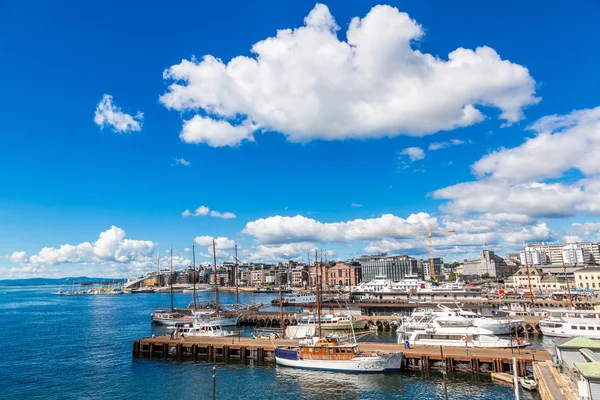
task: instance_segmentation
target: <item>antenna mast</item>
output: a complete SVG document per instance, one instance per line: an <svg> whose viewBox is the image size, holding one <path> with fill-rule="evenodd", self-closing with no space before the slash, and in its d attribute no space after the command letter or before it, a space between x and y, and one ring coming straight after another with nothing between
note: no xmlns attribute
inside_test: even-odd
<svg viewBox="0 0 600 400"><path fill-rule="evenodd" d="M217 272L216 251L216 247L215 240L213 237L213 249L214 271L214 282L215 298L216 306L215 315L219 317L219 297L217 279Z"/></svg>
<svg viewBox="0 0 600 400"><path fill-rule="evenodd" d="M173 250L171 245L170 252L170 277L169 281L170 287L170 311L173 312L174 310L173 289Z"/></svg>
<svg viewBox="0 0 600 400"><path fill-rule="evenodd" d="M198 309L197 308L196 289L196 283L197 277L196 273L195 260L195 248L194 244L192 248L193 252L193 292L194 302L193 300L194 306L194 310Z"/></svg>
<svg viewBox="0 0 600 400"><path fill-rule="evenodd" d="M319 275L319 269L317 269L318 259L317 249L315 249L315 266L316 284L317 312L318 332L318 336L322 338L321 316L321 295Z"/></svg>

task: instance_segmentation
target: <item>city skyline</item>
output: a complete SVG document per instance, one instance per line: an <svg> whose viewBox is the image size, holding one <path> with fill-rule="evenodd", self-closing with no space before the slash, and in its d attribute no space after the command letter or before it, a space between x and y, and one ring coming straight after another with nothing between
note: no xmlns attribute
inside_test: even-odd
<svg viewBox="0 0 600 400"><path fill-rule="evenodd" d="M158 257L165 263L172 245L176 267L191 265L191 245L196 247L196 264L212 261L212 240L216 241L218 262L231 261L236 243L241 262L303 260L316 248L325 250L330 261L381 252L428 259L427 229L457 231L433 235L434 254L448 262L476 256L484 247L500 255L521 251L527 242L599 241L600 233L600 164L594 156L600 145L600 102L593 96L600 88L595 67L599 57L586 45L600 40L593 16L600 10L593 1L582 1L578 7L543 7L545 3L508 1L500 7L471 1L463 10L441 1L422 4L341 1L243 4L226 2L173 4L168 16L161 7L132 0L109 6L76 3L59 9L43 3L33 8L15 2L6 7L0 31L8 39L2 46L6 94L0 101L4 108L0 187L0 279L75 276L126 277L152 270Z"/></svg>

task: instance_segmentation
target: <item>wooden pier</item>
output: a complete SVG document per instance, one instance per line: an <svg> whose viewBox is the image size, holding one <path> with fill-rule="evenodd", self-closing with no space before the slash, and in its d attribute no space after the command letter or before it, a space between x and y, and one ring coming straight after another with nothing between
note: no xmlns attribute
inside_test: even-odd
<svg viewBox="0 0 600 400"><path fill-rule="evenodd" d="M534 361L546 361L551 359L550 353L544 350L478 349L469 348L467 353L465 348L459 347L443 347L444 360L441 356L439 347L431 346L419 346L408 349L398 344L366 342L360 342L360 350L365 353L385 353L400 352L404 354L403 360L405 370L432 371L441 371L445 365L448 373L461 372L489 374L493 372L509 372L511 368L512 358L516 356L518 365L518 372L520 376L525 376L527 366L531 366ZM212 338L186 337L184 341L179 338L171 339L169 335L164 335L151 338L145 338L134 341L132 345L133 356L137 358L165 358L197 360L213 360L214 358L224 360L254 360L260 362L274 362L274 346L283 346L298 345L298 340L273 340L232 337Z"/></svg>

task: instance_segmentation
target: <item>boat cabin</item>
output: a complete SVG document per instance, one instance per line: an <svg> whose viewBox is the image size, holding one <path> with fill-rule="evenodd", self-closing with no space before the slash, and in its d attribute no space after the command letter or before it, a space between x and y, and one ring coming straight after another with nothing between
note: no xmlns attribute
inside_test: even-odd
<svg viewBox="0 0 600 400"><path fill-rule="evenodd" d="M328 337L321 337L312 345L306 345L300 344L300 348L298 352L299 357L304 359L323 360L348 360L353 358L359 354L359 350L357 344L339 344L336 338Z"/></svg>

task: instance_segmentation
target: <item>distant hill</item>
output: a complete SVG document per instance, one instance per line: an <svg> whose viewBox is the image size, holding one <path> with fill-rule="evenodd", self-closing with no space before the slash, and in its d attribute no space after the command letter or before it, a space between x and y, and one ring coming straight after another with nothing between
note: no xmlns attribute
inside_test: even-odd
<svg viewBox="0 0 600 400"><path fill-rule="evenodd" d="M101 278L79 277L68 277L66 278L36 278L18 279L0 280L0 285L7 286L24 286L47 285L80 284L97 284L105 282L110 283L124 282L126 279L116 278Z"/></svg>

